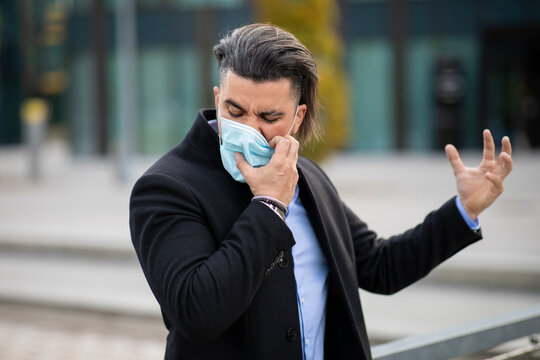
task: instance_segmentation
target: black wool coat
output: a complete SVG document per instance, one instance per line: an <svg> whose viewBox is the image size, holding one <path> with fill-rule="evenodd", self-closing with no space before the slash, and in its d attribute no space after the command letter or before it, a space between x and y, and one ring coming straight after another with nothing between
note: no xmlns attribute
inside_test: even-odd
<svg viewBox="0 0 540 360"><path fill-rule="evenodd" d="M282 359L301 360L302 355L295 282L291 249L295 241L289 228L271 209L259 202L251 202L252 195L248 185L234 181L222 166L217 135L207 121L216 117L214 110L201 110L185 139L160 159L135 183L130 202L130 227L133 244L150 288L160 304L165 325L169 329L165 359ZM385 239L378 238L341 200L332 184L319 167L309 160L300 157L298 163L300 195L329 266L329 284L325 344L325 359L370 359L371 355L358 291L359 287L372 292L387 294L396 292L428 274L434 267L461 249L481 238L480 233L471 231L460 215L453 199L429 214L421 224L400 235Z"/></svg>

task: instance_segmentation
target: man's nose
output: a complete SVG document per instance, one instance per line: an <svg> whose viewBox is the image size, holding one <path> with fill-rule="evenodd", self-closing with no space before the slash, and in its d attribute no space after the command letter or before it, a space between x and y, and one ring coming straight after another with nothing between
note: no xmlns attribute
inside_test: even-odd
<svg viewBox="0 0 540 360"><path fill-rule="evenodd" d="M261 132L260 125L260 120L257 115L252 114L248 114L241 120L243 120L243 124L251 127L255 129L256 131Z"/></svg>

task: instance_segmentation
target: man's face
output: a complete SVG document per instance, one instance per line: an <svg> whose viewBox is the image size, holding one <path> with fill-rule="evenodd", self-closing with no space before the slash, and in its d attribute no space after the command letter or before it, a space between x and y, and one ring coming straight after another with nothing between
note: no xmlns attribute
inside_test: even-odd
<svg viewBox="0 0 540 360"><path fill-rule="evenodd" d="M231 71L227 71L223 78L219 88L214 86L215 105L220 115L228 119L250 126L259 132L269 141L276 136L285 136L292 129L291 134L296 134L303 120L307 108L305 104L299 105L297 115L293 125L294 118L297 106L297 102L292 91L290 80L285 78L275 81L257 83L239 76Z"/></svg>

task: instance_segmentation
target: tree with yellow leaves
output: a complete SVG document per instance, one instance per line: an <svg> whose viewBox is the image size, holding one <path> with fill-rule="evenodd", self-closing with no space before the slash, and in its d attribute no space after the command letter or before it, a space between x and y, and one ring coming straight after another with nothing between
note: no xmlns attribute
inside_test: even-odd
<svg viewBox="0 0 540 360"><path fill-rule="evenodd" d="M343 43L336 29L336 24L339 17L337 4L335 0L255 0L254 5L258 22L268 22L286 29L294 34L312 53L317 61L319 78L319 98L321 105L321 118L324 135L323 140L317 142L313 141L303 147L302 155L319 160L335 149L344 147L348 143L349 125L349 110L348 87L343 66Z"/></svg>

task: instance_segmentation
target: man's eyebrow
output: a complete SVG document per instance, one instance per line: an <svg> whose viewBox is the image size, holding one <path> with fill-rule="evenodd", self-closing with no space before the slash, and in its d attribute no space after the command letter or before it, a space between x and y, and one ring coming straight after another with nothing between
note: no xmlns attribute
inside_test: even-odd
<svg viewBox="0 0 540 360"><path fill-rule="evenodd" d="M225 99L224 102L237 108L244 112L246 112L247 111L238 104L232 100L228 99Z"/></svg>
<svg viewBox="0 0 540 360"><path fill-rule="evenodd" d="M284 114L283 112L272 109L272 110L263 111L257 114L259 117L268 116L281 116Z"/></svg>
<svg viewBox="0 0 540 360"><path fill-rule="evenodd" d="M284 115L284 112L273 109L265 111L263 111L258 113L257 115L258 117L269 116L280 116ZM230 99L225 99L224 102L230 105L235 107L244 112L248 112L245 109L234 101Z"/></svg>

